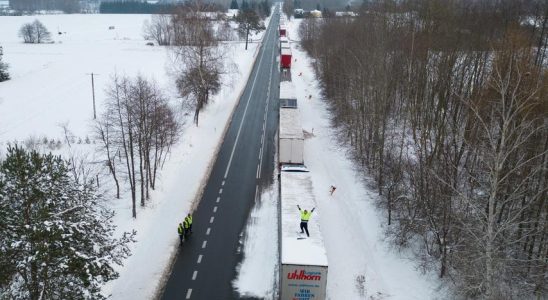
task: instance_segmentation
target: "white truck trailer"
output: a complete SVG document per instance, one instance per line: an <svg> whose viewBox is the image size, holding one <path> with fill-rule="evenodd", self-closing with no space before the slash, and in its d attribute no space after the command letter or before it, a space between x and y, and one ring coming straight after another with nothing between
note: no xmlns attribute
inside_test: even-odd
<svg viewBox="0 0 548 300"><path fill-rule="evenodd" d="M319 223L319 216L320 212L316 209L313 213L308 223L309 237L300 233L299 225L300 221L300 212L297 207L298 204L303 209L311 210L316 205L309 172L301 172L285 171L284 165L280 173L280 230L280 300L321 300L326 299L326 292L328 269L328 262Z"/></svg>
<svg viewBox="0 0 548 300"><path fill-rule="evenodd" d="M297 103L296 90L294 85L292 81L280 81L280 89L279 98L280 108L297 108Z"/></svg>
<svg viewBox="0 0 548 300"><path fill-rule="evenodd" d="M304 149L304 136L300 119L299 109L294 108L280 108L279 135L278 145L279 163L282 164L304 164L304 159L303 155Z"/></svg>
<svg viewBox="0 0 548 300"><path fill-rule="evenodd" d="M281 49L288 48L286 49L290 48L289 41L287 37L283 36L280 37L280 52L281 50Z"/></svg>

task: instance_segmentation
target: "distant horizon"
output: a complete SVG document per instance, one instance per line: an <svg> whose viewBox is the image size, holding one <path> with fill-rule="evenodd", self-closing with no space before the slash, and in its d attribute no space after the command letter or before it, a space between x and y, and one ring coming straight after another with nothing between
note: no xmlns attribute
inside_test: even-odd
<svg viewBox="0 0 548 300"><path fill-rule="evenodd" d="M351 5L356 1L350 0L300 0L301 8L308 11L316 9L319 3L321 9L327 8L331 10L340 10L344 9L347 5ZM216 0L212 1L203 1L210 3L216 3L220 4L229 8L230 4L233 0ZM92 3L101 2L105 2L128 1L126 0L84 0L80 2L94 2ZM152 3L164 2L167 3L174 3L179 1L152 0L148 0L145 2ZM0 6L9 6L10 0L0 0ZM242 0L238 0L238 3L241 4ZM271 1L272 4L279 1ZM133 0L137 2L139 0ZM178 2L184 2L183 0Z"/></svg>

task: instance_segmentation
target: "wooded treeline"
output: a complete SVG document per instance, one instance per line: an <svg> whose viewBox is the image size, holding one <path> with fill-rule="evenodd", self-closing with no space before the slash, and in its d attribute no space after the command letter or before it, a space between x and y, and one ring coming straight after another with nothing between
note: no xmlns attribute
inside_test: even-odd
<svg viewBox="0 0 548 300"><path fill-rule="evenodd" d="M177 5L170 3L153 3L134 1L114 1L112 2L106 1L100 3L99 12L103 14L162 14L169 13L176 9Z"/></svg>
<svg viewBox="0 0 548 300"><path fill-rule="evenodd" d="M9 1L10 8L17 11L21 11L32 12L42 10L58 10L62 11L66 13L76 13L80 12L80 2L76 0L14 0Z"/></svg>
<svg viewBox="0 0 548 300"><path fill-rule="evenodd" d="M440 276L453 284L457 296L502 299L547 295L548 229L547 180L548 176L548 81L547 75L548 3L541 1L475 1L427 0L423 1L369 1L356 18L306 19L301 23L300 32L303 47L315 60L315 67L332 114L332 120L343 141L351 145L353 157L364 169L365 176L373 176L380 195L379 204L386 213L389 234L398 246L413 246L426 269L436 268Z"/></svg>

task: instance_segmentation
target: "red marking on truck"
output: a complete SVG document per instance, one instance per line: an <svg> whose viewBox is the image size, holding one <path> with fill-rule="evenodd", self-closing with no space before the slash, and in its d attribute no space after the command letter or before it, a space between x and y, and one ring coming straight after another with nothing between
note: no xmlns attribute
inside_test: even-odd
<svg viewBox="0 0 548 300"><path fill-rule="evenodd" d="M296 269L293 273L288 273L287 276L288 279L303 280L311 280L320 281L321 279L321 275L319 274L315 274L309 275L311 274L306 274L304 270L300 270L300 274Z"/></svg>

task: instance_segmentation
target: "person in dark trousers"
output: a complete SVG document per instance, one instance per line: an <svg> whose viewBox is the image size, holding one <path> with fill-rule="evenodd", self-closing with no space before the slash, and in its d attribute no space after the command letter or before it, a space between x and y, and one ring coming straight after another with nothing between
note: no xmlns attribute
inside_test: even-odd
<svg viewBox="0 0 548 300"><path fill-rule="evenodd" d="M184 221L188 223L188 234L191 234L192 232L192 215L189 213L188 213L184 220Z"/></svg>
<svg viewBox="0 0 548 300"><path fill-rule="evenodd" d="M314 207L309 213L307 210L302 211L299 205L297 205L298 208L301 213L301 221L300 225L301 233L304 233L305 230L308 237L310 236L309 234L308 227L307 225L312 213L315 209Z"/></svg>
<svg viewBox="0 0 548 300"><path fill-rule="evenodd" d="M180 240L180 245L182 245L184 238L185 231L183 226L180 222L178 228L178 233Z"/></svg>
<svg viewBox="0 0 548 300"><path fill-rule="evenodd" d="M187 239L189 237L190 233L190 225L186 217L183 222L184 234L185 239Z"/></svg>

